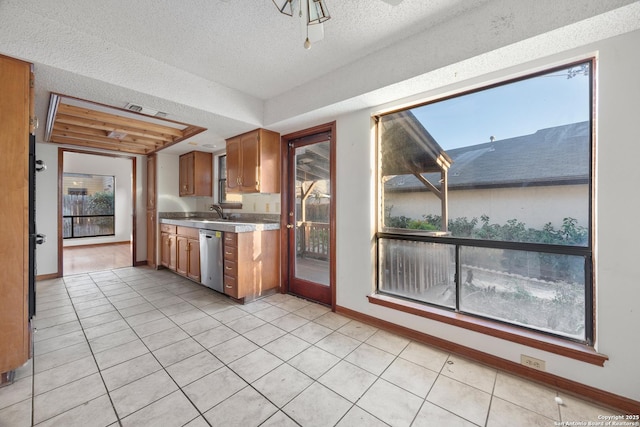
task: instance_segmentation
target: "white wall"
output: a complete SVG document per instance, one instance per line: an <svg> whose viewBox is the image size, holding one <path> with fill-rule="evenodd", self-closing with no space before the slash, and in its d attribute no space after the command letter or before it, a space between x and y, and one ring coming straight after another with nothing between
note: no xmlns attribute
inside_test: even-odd
<svg viewBox="0 0 640 427"><path fill-rule="evenodd" d="M196 210L198 197L179 197L179 155L159 153L157 155L156 173L157 179L157 212L188 212Z"/></svg>
<svg viewBox="0 0 640 427"><path fill-rule="evenodd" d="M36 158L45 162L47 169L36 174L36 225L38 233L46 234L46 242L36 246L36 263L37 275L57 274L58 264L58 194L58 145L36 143Z"/></svg>
<svg viewBox="0 0 640 427"><path fill-rule="evenodd" d="M111 175L115 177L115 198L114 203L115 213L115 236L103 236L92 238L64 239L63 246L75 246L130 241L132 237L132 221L133 217L132 194L132 163L131 159L86 154L71 152L65 152L63 156L63 169L65 173L73 173L103 175Z"/></svg>
<svg viewBox="0 0 640 427"><path fill-rule="evenodd" d="M596 163L595 227L596 235L595 258L596 298L597 304L596 349L610 358L603 368L466 330L368 303L366 296L373 292L375 285L374 269L375 229L374 211L376 206L371 115L375 110L364 110L337 118L337 305L407 327L518 363L523 353L546 361L547 372L636 400L640 400L639 369L637 363L640 346L634 328L640 324L640 287L637 280L637 243L640 239L640 229L632 225L640 212L640 200L637 196L637 184L640 180L640 169L636 164L640 154L638 119L640 112L640 79L636 76L640 65L640 30L549 57L534 60L503 71L495 61L491 74L465 82L457 82L453 74L450 78L450 85L426 94L423 98L435 98L446 92L461 91L485 81L508 77L598 53L597 74ZM406 99L379 108L384 109L405 104Z"/></svg>

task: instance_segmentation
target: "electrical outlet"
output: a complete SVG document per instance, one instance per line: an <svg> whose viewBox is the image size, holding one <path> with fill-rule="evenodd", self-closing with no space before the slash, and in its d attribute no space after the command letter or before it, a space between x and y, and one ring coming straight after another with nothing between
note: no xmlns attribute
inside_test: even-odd
<svg viewBox="0 0 640 427"><path fill-rule="evenodd" d="M546 371L546 361L522 354L521 357L521 364L537 370L544 371Z"/></svg>

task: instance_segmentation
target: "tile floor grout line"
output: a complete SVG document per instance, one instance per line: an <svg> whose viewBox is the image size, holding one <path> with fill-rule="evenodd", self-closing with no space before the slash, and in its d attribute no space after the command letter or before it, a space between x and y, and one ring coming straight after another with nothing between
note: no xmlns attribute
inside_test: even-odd
<svg viewBox="0 0 640 427"><path fill-rule="evenodd" d="M151 355L161 367L178 388L178 389L190 403L196 410L198 412L198 416L197 416L191 420L188 421L185 425L200 417L210 426L213 427L198 407L192 400L185 392L183 389L171 375L168 371L166 367L158 360L156 356L153 352L143 340L143 339L139 334L127 320L123 315L123 318L125 321L129 326L133 332L147 349ZM177 324L171 319L163 312L151 302L147 300L151 305L152 305L165 316L165 318L170 320L173 324L181 330L189 335L190 336L188 337L193 339L193 337L179 325ZM155 403L168 395L166 395L140 408L128 415L127 416L133 415L135 413ZM210 353L214 358L215 356L207 348L203 346L204 350L203 352L206 351ZM190 384L210 374L211 373L209 373L191 382ZM155 332L157 333L164 332L165 330L161 331ZM118 308L115 309L122 315L120 312ZM166 347L173 344L168 344ZM156 334L154 333L155 334L150 334L149 336ZM223 362L221 360L221 362L225 366ZM154 373L152 373L148 375L152 375ZM174 295L179 297L179 296L174 294ZM183 301L187 302L188 301L183 300ZM196 307L194 306L194 308L198 308ZM138 378L136 381L139 380ZM185 386L188 385L187 383Z"/></svg>
<svg viewBox="0 0 640 427"><path fill-rule="evenodd" d="M76 321L79 323L88 347L91 352L94 362L103 382L107 396L108 393L107 389L94 356L93 352L89 344L89 341L84 332L84 329L78 316L66 283L63 277L62 284L65 288L65 290L74 310L73 312L76 317ZM33 361L33 367L34 371L32 388L33 386L32 403L32 419L31 424L34 425L35 421L35 368L36 366L35 355ZM47 421L72 410L100 397L100 396L75 406L51 417L40 421L38 424ZM72 383L88 377L95 374L90 374L46 391L45 393L58 389ZM113 402L111 403L119 423L119 419L115 411L115 407L113 407ZM63 366L67 364L74 363L75 361L70 362L59 366ZM42 372L57 368L56 366ZM38 343L34 343L34 349L37 344ZM62 347L67 349L68 346Z"/></svg>
<svg viewBox="0 0 640 427"><path fill-rule="evenodd" d="M217 304L219 301L213 301L201 307L192 304L190 300L185 299L182 295L187 295L198 290L180 292L179 286L182 282L171 281L163 277L156 277L152 274L131 274L123 272L122 277L111 270L114 275L114 279L134 292L145 301L143 304L147 303L162 315L161 319L169 319L171 326L167 329L150 334L147 336L158 334L170 329L176 328L186 334L185 341L188 339L192 340L204 349L196 354L202 353L206 351L222 363L220 369L224 366L240 378L245 384L242 388L215 405L214 408L236 395L248 385L254 391L271 404L277 409L275 413L271 415L263 423L269 422L267 421L276 414L283 413L279 416L285 417L293 423L300 424L282 409L315 384L326 388L336 395L350 403L349 407L336 423L340 423L355 407L377 420L384 422L358 405L361 400L371 389L375 383L381 380L387 381L402 390L412 395L417 396L422 400L421 404L417 411L413 416L411 423L415 423L419 416L435 386L436 382L440 379L445 379L480 391L489 394L490 398L487 407L482 409L487 411L482 425L486 426L492 413L497 415L498 406L494 404L498 402L495 398L500 397L495 394L498 384L499 375L502 371L495 369L491 390L487 391L479 387L481 383L475 382L468 383L464 381L453 371L451 371L452 377L445 370L447 366L447 362L451 359L453 353L447 353L446 361L442 365L438 371L433 371L436 375L429 388L426 392L424 399L417 395L416 395L406 387L409 383L389 380L381 377L391 368L391 366L399 360L405 360L411 363L416 363L403 357L402 354L411 343L424 344L404 337L408 341L399 352L395 351L391 352L367 342L372 337L379 331L384 331L384 329L376 328L376 332L368 336L363 340L357 338L358 343L356 347L350 350L343 356L339 356L323 348L319 347L319 343L328 337L334 334L356 339L339 330L354 320L347 318L347 323L340 325L334 329L334 326L339 323L327 318L333 326L330 327L318 322L326 313L311 318L295 313L304 309L309 305L293 309L290 307L296 307L296 303L286 304L290 302L285 299L281 300L277 306L274 302L268 301L264 301L270 306L264 306L261 310L253 311L243 310L244 312L241 317L228 321L221 315L223 320L219 320L214 317L218 314L237 306L232 303L222 309L217 311L215 306L211 313L202 310L212 304ZM148 344L142 339L137 331L133 328L128 319L124 317L119 308L115 307L109 298L125 293L125 292L107 296L102 289L102 288L116 283L108 284L110 279L100 277L84 273L77 276L83 276L86 274L88 283L82 283L82 280L77 280L77 284L71 281L62 280L62 284L65 288L66 299L71 302L75 319L79 324L85 340L89 346L93 360L97 368L114 412L120 426L122 422L119 416L116 409L109 390L106 387L105 377L102 376L102 372L97 363L96 354L90 344L83 321L79 320L75 299L83 300L76 304L80 304L91 301L94 299L84 300L84 295L91 295L91 286L96 286L100 295L96 298L104 298L109 301L114 310L138 339L151 354L155 361L159 363L160 367L169 376L189 402L196 410L199 415L186 423L192 422L202 417L206 424L211 425L202 412L186 394L181 386L177 385L177 381L168 372L169 367L181 361L193 356L189 356L171 364L165 367L159 360L153 352L175 344L179 341L164 345L152 351ZM217 358L212 350L213 347L227 343L230 339L225 340L216 344L210 348L206 347L197 340L194 337L184 326L186 323L196 322L200 319L208 317L216 321L219 325L207 330L211 330L223 326L233 331L235 336L242 337L258 347L248 353L236 358L228 364ZM270 374L284 364L310 379L310 384L302 390L297 392L292 398L280 406L277 405L265 395L260 392L253 383ZM368 386L353 403L340 393L320 382L320 378L328 373L343 361L367 372L374 375L373 383ZM229 367L229 365L258 350L260 349L277 358L279 363L276 367L262 374L251 383L246 380L235 371ZM326 352L334 357L337 357L337 361L315 378L311 377L294 366L290 364L291 360L311 348ZM363 343L378 350L386 352L393 355L392 359L382 370L379 374L375 374L355 363L346 360L348 356L360 348L364 348ZM248 318L249 315L265 322L262 324L282 330L283 334L263 344L258 344L263 340L253 341L244 335L262 326L254 327L244 332L244 327L254 324L250 320L244 325L238 324L238 331L227 325L243 318ZM297 345L291 347L286 351L295 350L296 354L284 360L268 350L265 347L281 338L288 336L293 337L303 341L308 346L298 352ZM153 288L150 286L145 286L144 281L147 280L158 281L157 287L162 289L158 292L166 292L171 295L170 298L177 297L175 302L158 308L154 303L146 299L146 296L152 295L156 292L146 293L147 292L140 293L141 290ZM170 315L174 316L187 311L197 311L203 314L202 318L197 318L192 321L179 324L169 315L163 311L164 308L183 303L187 303L190 308L184 311L179 311ZM310 324L311 323L322 326L329 329L328 334L312 343L292 334L298 329ZM291 330L283 329L276 325L278 319L290 315L299 316L306 321L302 324ZM32 376L31 391L31 424L35 421L36 408L35 407L35 374L36 365L34 356L34 361L31 367ZM272 307L279 308L285 313L275 319L266 320L256 315L258 313L263 310L268 310ZM507 399L505 401L511 405L534 415L544 417L548 417L537 410L526 408ZM467 418L460 415L429 401L429 404L434 406L449 414L470 422ZM329 341L327 341L328 348L334 350L340 354L345 353L340 350L348 350L351 346L350 344L346 347L334 343L337 347L333 347ZM564 419L562 409L558 404L556 415L559 419ZM545 389L553 393L556 397L560 395L557 389L545 387ZM144 287L133 287L130 282L135 282L140 281ZM158 399L132 413L138 412L161 399ZM201 379L209 373L197 379L193 380L190 384ZM533 389L532 396L538 395L537 391ZM314 309L306 315L313 316ZM76 408L76 406L62 413L63 414ZM173 309L167 309L168 313L173 312ZM60 326L55 324L47 327L55 327ZM128 301L128 297L119 301ZM52 292L51 297L57 298ZM99 323L94 326L99 326L104 323ZM59 337L51 337L48 339L54 339ZM123 307L122 310L124 310L129 307ZM286 324L290 325L293 323L289 322ZM166 342L164 340L155 342ZM341 338L335 341L340 342ZM132 296L131 298L137 298L136 296ZM75 295L72 299L71 294ZM256 338L255 333L252 337ZM422 368L432 371L425 367ZM64 316L63 313L58 316ZM207 331L203 331L199 333L204 333ZM72 290L77 287L76 291ZM37 346L38 342L33 345ZM52 310L56 308L52 306ZM231 318L230 314L227 318ZM94 317L90 315L88 318ZM286 325L284 322L280 324ZM521 378L513 376L517 379ZM104 282L104 285L99 284ZM161 299L156 301L163 301ZM71 321L64 323L70 323ZM250 374L251 376L256 374Z"/></svg>
<svg viewBox="0 0 640 427"><path fill-rule="evenodd" d="M122 425L120 417L115 406L108 389L101 370L92 347L86 334L84 326L80 320L74 303L70 295L69 295L75 313L86 341L88 347L90 351L97 370L99 374L107 396L115 414L118 425L122 427ZM95 285L99 289L101 294L106 297L102 292L100 288L93 278L89 275L92 281ZM69 292L66 281L63 281L68 294Z"/></svg>

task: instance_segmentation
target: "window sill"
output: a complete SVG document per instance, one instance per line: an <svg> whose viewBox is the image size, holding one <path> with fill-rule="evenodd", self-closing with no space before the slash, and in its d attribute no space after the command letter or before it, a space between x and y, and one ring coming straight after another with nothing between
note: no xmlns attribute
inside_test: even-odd
<svg viewBox="0 0 640 427"><path fill-rule="evenodd" d="M382 294L376 294L368 296L369 303L378 305L459 327L545 351L599 366L603 366L608 356L599 353L589 346L534 332L492 321L432 307Z"/></svg>

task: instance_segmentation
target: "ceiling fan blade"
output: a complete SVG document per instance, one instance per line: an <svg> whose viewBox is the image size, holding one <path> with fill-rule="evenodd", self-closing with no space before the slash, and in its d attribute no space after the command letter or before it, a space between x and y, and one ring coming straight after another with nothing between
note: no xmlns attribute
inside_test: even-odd
<svg viewBox="0 0 640 427"><path fill-rule="evenodd" d="M403 0L381 0L384 1L386 3L390 4L392 6L396 6L400 4Z"/></svg>

